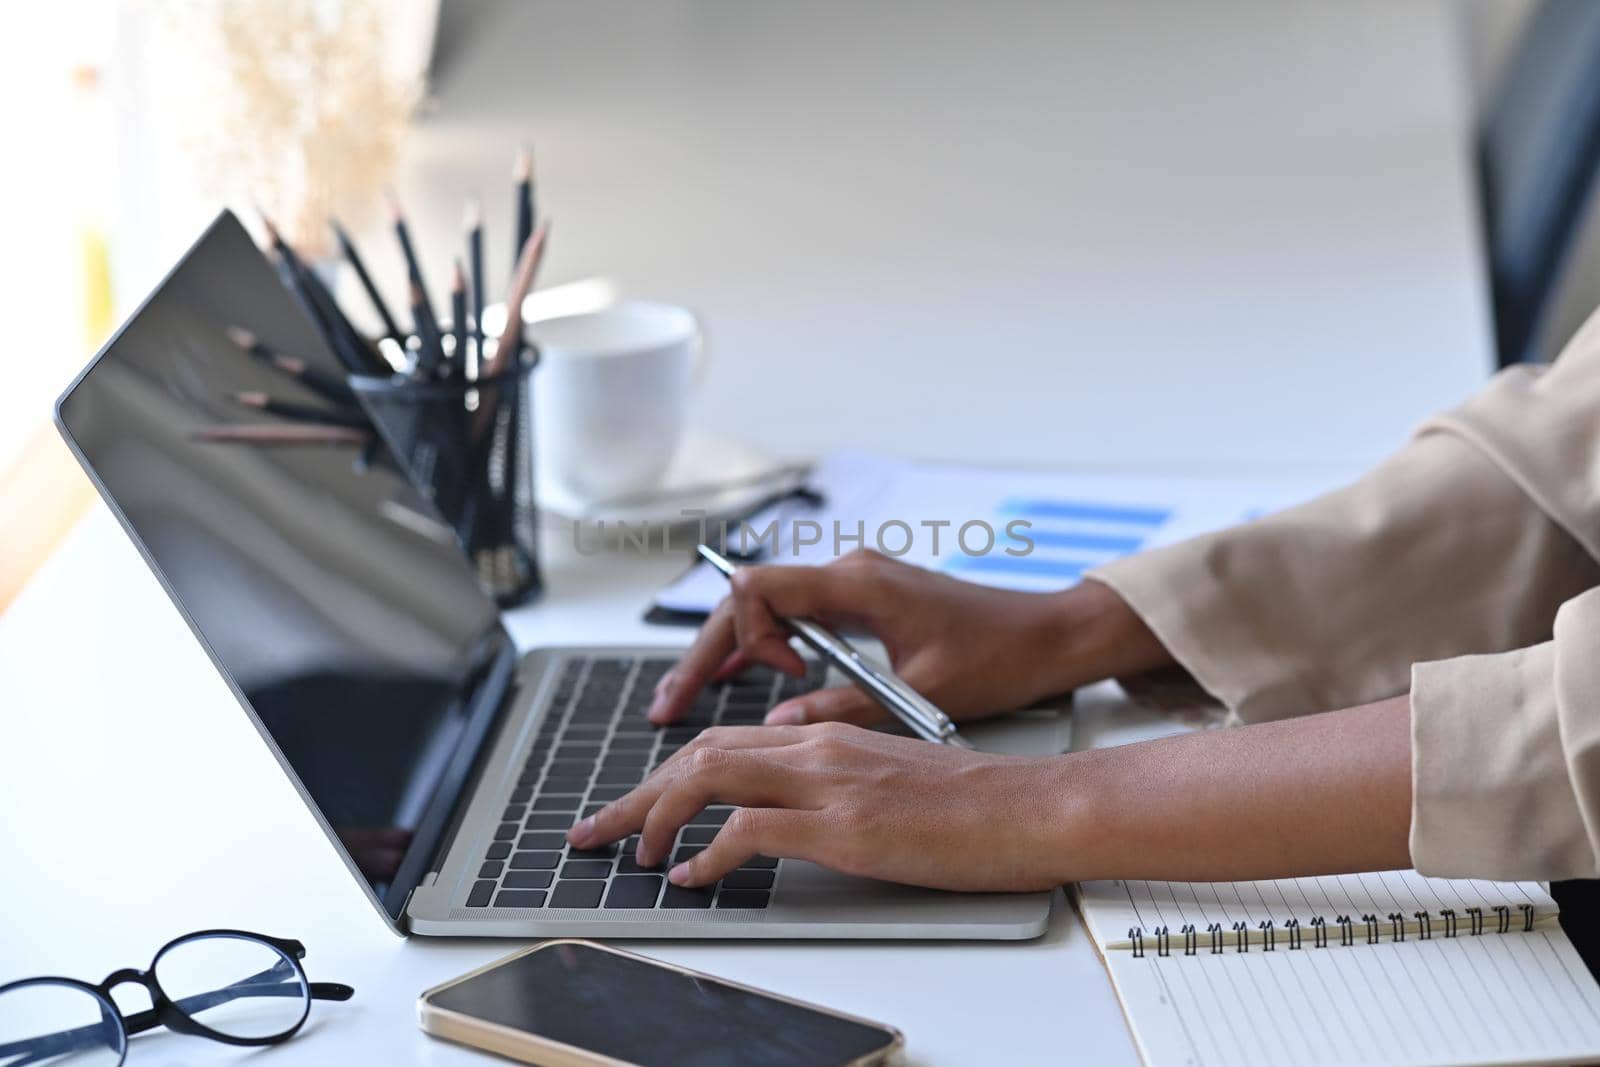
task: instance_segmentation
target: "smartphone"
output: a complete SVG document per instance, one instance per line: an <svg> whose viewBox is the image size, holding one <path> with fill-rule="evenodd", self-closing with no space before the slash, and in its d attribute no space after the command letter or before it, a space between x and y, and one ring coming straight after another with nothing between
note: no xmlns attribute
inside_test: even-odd
<svg viewBox="0 0 1600 1067"><path fill-rule="evenodd" d="M418 1002L419 1025L430 1034L545 1067L584 1067L595 1064L688 1067L836 1067L898 1063L904 1037L894 1028L587 941L553 939L423 992Z"/></svg>

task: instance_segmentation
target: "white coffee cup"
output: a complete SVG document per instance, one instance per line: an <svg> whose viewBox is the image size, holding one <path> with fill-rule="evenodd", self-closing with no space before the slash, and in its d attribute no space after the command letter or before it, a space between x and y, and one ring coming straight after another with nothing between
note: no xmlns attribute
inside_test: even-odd
<svg viewBox="0 0 1600 1067"><path fill-rule="evenodd" d="M563 489L584 500L599 501L649 489L661 481L683 437L702 351L701 331L695 316L683 306L628 300L603 309L530 322L525 335L539 348L541 361L533 377L535 436L541 474L555 479Z"/></svg>

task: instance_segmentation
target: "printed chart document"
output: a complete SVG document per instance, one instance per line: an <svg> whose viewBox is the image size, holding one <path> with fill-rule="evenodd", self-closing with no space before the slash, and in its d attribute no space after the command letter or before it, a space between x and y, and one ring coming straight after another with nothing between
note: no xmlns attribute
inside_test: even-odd
<svg viewBox="0 0 1600 1067"><path fill-rule="evenodd" d="M1249 882L1193 883L1114 881L1084 883L1077 892L1080 911L1105 960L1141 1054L1150 1067L1200 1067L1212 1065L1567 1063L1600 1059L1600 990L1560 926L1556 904L1540 884L1429 878L1408 870L1366 874Z"/></svg>
<svg viewBox="0 0 1600 1067"><path fill-rule="evenodd" d="M734 551L754 551L763 563L820 564L859 547L874 548L910 562L990 585L1032 591L1056 590L1074 584L1086 569L1112 559L1233 524L1306 500L1326 486L1292 478L1236 479L990 469L957 465L918 463L858 452L837 452L819 462L809 483L824 497L820 508L798 500L785 501L740 522L727 522L725 543ZM726 581L711 568L699 564L658 594L655 606L673 612L706 613L727 593ZM716 522L707 530L714 540L722 534Z"/></svg>

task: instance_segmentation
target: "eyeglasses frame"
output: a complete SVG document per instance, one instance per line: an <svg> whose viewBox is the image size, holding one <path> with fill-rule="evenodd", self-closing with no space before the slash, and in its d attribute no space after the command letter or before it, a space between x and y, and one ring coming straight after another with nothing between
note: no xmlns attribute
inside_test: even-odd
<svg viewBox="0 0 1600 1067"><path fill-rule="evenodd" d="M122 1034L121 1056L125 1061L129 1037L163 1026L174 1032L199 1037L234 1046L253 1047L271 1046L289 1040L306 1024L313 1000L345 1001L352 997L355 989L342 983L310 982L301 963L307 952L302 942L236 929L209 929L184 934L167 942L155 953L147 970L124 968L113 972L97 985L64 976L37 976L0 984L0 996L20 988L47 984L72 986L95 997L121 1025ZM154 973L163 957L170 951L189 942L218 938L229 938L262 943L278 951L289 961L307 994L301 1017L288 1029L278 1034L259 1038L240 1037L219 1032L193 1018L162 989ZM131 983L141 985L151 997L152 1008L130 1014L124 1013L110 994L117 986Z"/></svg>

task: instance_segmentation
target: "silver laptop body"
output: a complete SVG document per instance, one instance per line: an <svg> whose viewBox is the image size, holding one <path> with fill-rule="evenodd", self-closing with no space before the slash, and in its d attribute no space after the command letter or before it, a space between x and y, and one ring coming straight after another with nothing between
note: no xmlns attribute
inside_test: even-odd
<svg viewBox="0 0 1600 1067"><path fill-rule="evenodd" d="M805 862L757 858L708 892L687 898L655 873L635 870L628 849L575 856L558 840L561 823L627 789L687 739L694 726L655 732L642 723L643 690L676 654L662 648L550 648L519 655L437 514L393 464L328 449L218 446L195 431L241 417L229 396L265 389L303 403L318 402L230 343L229 328L242 327L331 374L339 367L233 215L224 212L65 392L56 410L61 433L208 653L358 883L397 934L499 937L1017 939L1040 935L1048 922L1050 893L958 895L844 876ZM962 730L979 748L1023 755L1065 751L1069 738L1067 713L1043 709ZM779 676L761 671L712 692L698 725L757 722L766 706L799 690ZM680 834L680 848L696 848L717 826L716 808Z"/></svg>

